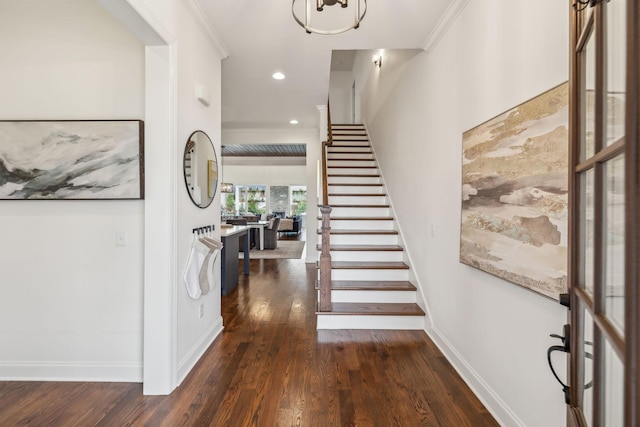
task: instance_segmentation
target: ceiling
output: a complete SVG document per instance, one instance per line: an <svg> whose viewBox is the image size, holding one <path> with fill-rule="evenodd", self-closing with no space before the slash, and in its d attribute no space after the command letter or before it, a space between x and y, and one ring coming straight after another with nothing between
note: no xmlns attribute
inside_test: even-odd
<svg viewBox="0 0 640 427"><path fill-rule="evenodd" d="M295 126L302 128L317 128L318 114L316 105L326 105L328 93L332 50L354 50L422 48L452 0L369 0L367 13L359 28L339 35L327 36L307 33L292 18L292 0L197 0L219 38L230 55L222 61L222 128L284 128ZM325 7L326 16L332 19L335 14L347 13L352 17L353 0L347 9L341 9L337 6ZM344 52L333 66L342 69L348 68L352 62L353 53ZM286 74L286 79L278 81L271 77L276 70ZM288 123L293 119L300 121L296 126Z"/></svg>

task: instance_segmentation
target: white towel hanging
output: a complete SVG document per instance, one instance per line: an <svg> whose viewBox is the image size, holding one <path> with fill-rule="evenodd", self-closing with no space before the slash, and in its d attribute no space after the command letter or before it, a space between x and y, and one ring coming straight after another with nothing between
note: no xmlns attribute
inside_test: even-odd
<svg viewBox="0 0 640 427"><path fill-rule="evenodd" d="M204 260L201 268L199 272L199 282L202 295L207 293L215 286L211 286L211 281L209 278L209 273L222 246L222 243L214 240L208 237L203 237L198 240L207 247L209 251Z"/></svg>
<svg viewBox="0 0 640 427"><path fill-rule="evenodd" d="M199 299L202 294L200 280L200 272L204 263L205 258L210 251L208 247L197 239L193 241L186 267L184 272L183 279L188 294L191 298L196 300Z"/></svg>

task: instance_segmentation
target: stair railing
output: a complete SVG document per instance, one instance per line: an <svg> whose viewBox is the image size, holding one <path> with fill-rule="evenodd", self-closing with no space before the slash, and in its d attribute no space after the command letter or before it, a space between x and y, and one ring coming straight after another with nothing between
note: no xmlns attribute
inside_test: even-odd
<svg viewBox="0 0 640 427"><path fill-rule="evenodd" d="M328 202L328 178L327 165L328 157L327 150L333 143L332 129L329 100L327 103L327 140L322 142L322 172L323 192L322 205L320 206L321 220L321 251L319 263L319 294L318 311L331 311L332 307L331 298L331 265L330 242L330 216L331 208Z"/></svg>

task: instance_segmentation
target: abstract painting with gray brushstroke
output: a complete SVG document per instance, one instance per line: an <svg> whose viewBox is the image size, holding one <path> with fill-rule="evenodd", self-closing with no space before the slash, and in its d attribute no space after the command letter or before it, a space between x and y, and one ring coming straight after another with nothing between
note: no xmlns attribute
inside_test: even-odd
<svg viewBox="0 0 640 427"><path fill-rule="evenodd" d="M138 199L143 197L141 137L143 121L0 121L0 199Z"/></svg>

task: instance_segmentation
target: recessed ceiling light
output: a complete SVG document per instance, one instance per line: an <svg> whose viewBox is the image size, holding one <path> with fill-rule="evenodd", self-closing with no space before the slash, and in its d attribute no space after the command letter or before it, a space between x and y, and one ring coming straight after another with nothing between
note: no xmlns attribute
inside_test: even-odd
<svg viewBox="0 0 640 427"><path fill-rule="evenodd" d="M297 121L299 120L294 119L291 119L289 123L293 125L300 123Z"/></svg>
<svg viewBox="0 0 640 427"><path fill-rule="evenodd" d="M285 76L282 72L277 72L273 74L272 77L277 80L282 80L286 77Z"/></svg>

